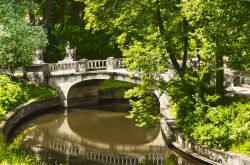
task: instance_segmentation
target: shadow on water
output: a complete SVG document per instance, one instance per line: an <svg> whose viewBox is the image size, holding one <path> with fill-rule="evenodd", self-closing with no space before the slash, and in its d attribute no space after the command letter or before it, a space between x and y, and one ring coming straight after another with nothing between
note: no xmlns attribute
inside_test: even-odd
<svg viewBox="0 0 250 165"><path fill-rule="evenodd" d="M58 109L50 113L45 113L42 115L34 117L22 123L19 127L15 129L14 134L17 134L28 128L33 128L21 138L21 145L27 149L35 153L37 159L55 164L54 162L76 165L101 165L105 164L122 165L148 164L167 165L181 164L179 165L203 164L191 159L184 155L183 157L178 156L178 152L171 149L166 145L159 125L153 129L148 129L136 127L134 122L126 118L128 106L120 104L105 104L107 105L78 107L65 109Z"/></svg>

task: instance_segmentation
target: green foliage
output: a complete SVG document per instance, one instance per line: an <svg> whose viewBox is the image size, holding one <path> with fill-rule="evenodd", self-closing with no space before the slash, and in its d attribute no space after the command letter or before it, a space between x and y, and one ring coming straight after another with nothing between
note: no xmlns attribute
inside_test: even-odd
<svg viewBox="0 0 250 165"><path fill-rule="evenodd" d="M13 82L10 78L10 77L4 75L0 75L0 106L2 110L1 113L2 116L7 110L13 109L15 107L28 100L28 97L26 93L22 92L23 91L19 83L17 82Z"/></svg>
<svg viewBox="0 0 250 165"><path fill-rule="evenodd" d="M237 145L233 145L230 150L231 151L238 153L244 154L250 156L250 139L248 139L243 142Z"/></svg>
<svg viewBox="0 0 250 165"><path fill-rule="evenodd" d="M0 0L0 46L1 44L0 53L0 61L1 65L7 68L12 69L25 65L29 64L33 59L32 55L37 46L41 46L42 47L47 43L46 36L42 28L38 26L31 26L29 23L27 17L30 10L31 12L34 8L34 4L30 1L26 0L15 2L17 1L4 0Z"/></svg>
<svg viewBox="0 0 250 165"><path fill-rule="evenodd" d="M109 80L104 80L106 81L102 81L98 87L98 90L101 91L107 91L111 90L115 89L114 90L123 88L124 89L128 89L132 88L136 86L136 84L128 82L123 81Z"/></svg>
<svg viewBox="0 0 250 165"><path fill-rule="evenodd" d="M129 94L129 98L135 97L142 101L131 102L134 108L134 114L130 116L144 125L143 121L148 119L142 115L147 112L146 109L150 110L150 105L144 105L152 101L146 97L138 97L138 93L146 93L155 89L165 90L166 86L161 81L160 75L168 70L170 61L172 63L172 67L178 74L180 79L173 80L168 86L168 92L171 96L176 109L177 121L184 131L190 133L194 130L191 126L200 124L211 107L216 107L222 99L223 93L223 56L228 56L230 61L231 66L236 67L246 66L250 64L249 46L250 42L249 30L250 26L249 17L249 7L250 3L246 1L210 0L206 1L202 0L164 1L155 1L143 0L139 2L135 0L125 1L99 0L85 0L85 14L84 19L87 21L86 28L91 29L95 32L99 30L106 30L112 33L123 54L126 59L125 61L130 71L139 71L143 72L142 81L143 84ZM204 69L195 73L189 71L185 64L184 55L185 51L190 56L194 56L193 52L194 48L201 48L202 62L207 64L211 68L216 69L216 95L214 85L211 85L211 73ZM184 126L190 124L190 128ZM185 48L185 38L187 42ZM185 24L185 20L189 21ZM156 115L158 113L151 113Z"/></svg>
<svg viewBox="0 0 250 165"><path fill-rule="evenodd" d="M189 135L192 137L202 143L213 147L226 149L227 150L234 144L238 144L243 141L250 137L250 102L244 103L237 101L230 105L221 105L214 107L209 107L208 112L204 114L204 118L200 124L195 127L195 130Z"/></svg>
<svg viewBox="0 0 250 165"><path fill-rule="evenodd" d="M250 46L249 48L250 40L250 32L249 34L250 22L249 18L250 12L250 5L249 1L243 1L239 0L234 1L222 0L206 0L208 1L200 0L183 0L181 5L182 7L183 13L187 18L190 24L193 28L193 35L196 39L197 44L202 48L203 59L209 60L215 62L215 58L225 56L229 57L229 62L231 67L238 68L245 67L249 67L250 61ZM218 67L222 67L222 64Z"/></svg>
<svg viewBox="0 0 250 165"><path fill-rule="evenodd" d="M0 136L0 164L3 165L8 164L15 165L19 165L40 164L32 160L32 159L30 155L27 155L27 154L23 149L18 146L20 145L9 145L5 144L4 139L2 133Z"/></svg>
<svg viewBox="0 0 250 165"><path fill-rule="evenodd" d="M150 128L155 127L160 117L158 100L156 96L154 95L152 90L150 91L148 90L147 92L146 90L141 88L141 86L139 86L129 90L125 93L125 98L129 98L131 100L129 100L132 107L132 109L129 113L129 114L128 118L136 120L135 121L137 126L141 127L145 127Z"/></svg>
<svg viewBox="0 0 250 165"><path fill-rule="evenodd" d="M27 102L28 100L35 99L40 99L52 96L56 96L57 92L49 88L41 87L39 87L25 83L24 81L17 80L13 78L8 77L10 76L0 74L0 115L3 115L8 111L23 103Z"/></svg>
<svg viewBox="0 0 250 165"><path fill-rule="evenodd" d="M45 60L48 62L57 62L58 60L62 60L65 56L65 51L66 41L70 41L72 48L77 47L76 54L76 60L84 58L91 59L104 59L111 56L116 57L120 57L121 54L117 46L113 41L112 36L109 32L105 31L99 31L93 32L89 30L85 29L85 21L83 21L85 4L83 2L71 0L63 0L65 1L58 0L54 0L52 6L52 10L51 14L49 18L48 31L48 36L49 44L46 49L45 56Z"/></svg>
<svg viewBox="0 0 250 165"><path fill-rule="evenodd" d="M168 53L173 53L177 58L181 56L183 45L182 43L185 32L182 26L182 18L180 10L178 6L179 2L173 1L161 1L161 2L145 0L139 2L135 0L120 2L121 1L103 0L87 0L84 1L86 5L84 18L87 22L86 27L88 29L93 29L94 31L103 30L107 30L112 33L123 54L126 58L126 63L130 70L139 70L148 73L153 71L155 74L165 72L169 65L168 61L169 55ZM159 8L161 12L162 19L165 32L168 37L164 38L160 35L159 25L156 16L156 12ZM172 46L167 51L165 43L168 43ZM168 38L167 41L164 39ZM171 50L171 52L167 52Z"/></svg>
<svg viewBox="0 0 250 165"><path fill-rule="evenodd" d="M209 72L201 69L202 70L197 70L197 74L191 73L185 75L184 80L180 81L179 79L172 80L167 87L167 91L171 98L172 109L176 114L176 119L178 127L186 133L188 138L194 139L203 144L216 148L229 150L232 145L239 145L243 141L249 139L250 135L250 103L249 99L243 98L237 96L233 97L221 97L215 94L214 87L210 83Z"/></svg>

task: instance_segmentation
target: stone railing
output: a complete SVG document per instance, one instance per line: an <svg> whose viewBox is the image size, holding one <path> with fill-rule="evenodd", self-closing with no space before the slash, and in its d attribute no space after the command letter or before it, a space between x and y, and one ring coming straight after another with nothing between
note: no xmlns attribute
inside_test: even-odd
<svg viewBox="0 0 250 165"><path fill-rule="evenodd" d="M233 70L229 69L225 69L225 79L226 83L234 86L249 86L250 88L250 72L248 71Z"/></svg>
<svg viewBox="0 0 250 165"><path fill-rule="evenodd" d="M117 69L123 69L127 67L125 65L122 58L117 58L119 59L115 59L115 63L116 61L115 65Z"/></svg>
<svg viewBox="0 0 250 165"><path fill-rule="evenodd" d="M245 165L250 164L250 157L234 153L227 151L225 151L213 149L209 147L201 145L194 141L185 140L184 135L185 137L184 133L176 133L175 136L176 141L172 143L174 146L193 156L197 158L205 161L212 164L217 165Z"/></svg>
<svg viewBox="0 0 250 165"><path fill-rule="evenodd" d="M239 79L240 86L241 85L249 85L250 87L250 76L239 76L240 81Z"/></svg>
<svg viewBox="0 0 250 165"><path fill-rule="evenodd" d="M107 60L88 60L87 65L88 69L91 70L105 70L107 67Z"/></svg>
<svg viewBox="0 0 250 165"><path fill-rule="evenodd" d="M202 160L210 164L217 165L243 165L250 164L250 157L226 151L219 150L210 148L206 146L198 144L196 141L188 140L186 140L185 135L184 133L180 132L177 130L177 126L175 124L170 127L168 125L168 119L163 117L161 120L161 125L164 135L169 139L173 146L174 146L183 152L194 157L194 158Z"/></svg>
<svg viewBox="0 0 250 165"><path fill-rule="evenodd" d="M76 70L76 69L78 65L78 63L76 62L72 62L70 63L53 63L49 64L49 70L47 71L52 72L58 71L69 70Z"/></svg>
<svg viewBox="0 0 250 165"><path fill-rule="evenodd" d="M125 69L126 67L123 63L123 59L121 58L117 58L117 59L113 57L109 57L108 59L104 60L94 60L82 59L78 61L66 62L61 61L57 63L54 63L48 64L48 68L47 72L51 73L52 72L67 71L71 71L82 72L90 70L106 70L121 69Z"/></svg>

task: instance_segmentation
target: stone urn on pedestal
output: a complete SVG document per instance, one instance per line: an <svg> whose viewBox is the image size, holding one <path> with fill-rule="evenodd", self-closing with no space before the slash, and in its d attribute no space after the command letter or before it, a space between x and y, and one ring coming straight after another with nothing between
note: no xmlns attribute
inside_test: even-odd
<svg viewBox="0 0 250 165"><path fill-rule="evenodd" d="M43 60L43 51L42 49L38 49L33 52L33 59L34 59L31 64L31 65L25 67L25 76L28 80L30 82L33 84L40 85L46 85L46 80L45 76L48 68L48 64L46 64Z"/></svg>

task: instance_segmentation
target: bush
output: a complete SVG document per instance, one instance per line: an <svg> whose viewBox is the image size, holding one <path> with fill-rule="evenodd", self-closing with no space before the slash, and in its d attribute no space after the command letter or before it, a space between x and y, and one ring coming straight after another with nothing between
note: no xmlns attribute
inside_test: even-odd
<svg viewBox="0 0 250 165"><path fill-rule="evenodd" d="M250 156L250 139L248 139L246 140L241 143L237 145L233 145L230 150L231 151L244 154Z"/></svg>
<svg viewBox="0 0 250 165"><path fill-rule="evenodd" d="M233 145L237 145L249 138L250 138L250 103L235 102L230 105L220 105L216 107L209 107L207 112L201 124L196 127L190 135L192 137L202 143L213 147L226 149L227 150Z"/></svg>
<svg viewBox="0 0 250 165"><path fill-rule="evenodd" d="M194 139L200 143L216 148L228 150L234 146L240 146L242 141L243 142L250 138L250 103L249 99L240 96L230 97L221 97L215 94L214 86L211 83L211 73L202 69L195 73L191 72L186 74L182 80L175 79L170 82L167 88L168 93L171 98L171 108L173 112L175 110L177 126L187 134L187 138Z"/></svg>
<svg viewBox="0 0 250 165"><path fill-rule="evenodd" d="M6 112L14 108L23 103L27 102L28 100L35 99L35 100L57 95L56 91L52 89L44 87L39 87L32 85L26 83L26 82L19 80L15 78L12 78L6 75L0 74L0 116L4 115Z"/></svg>

